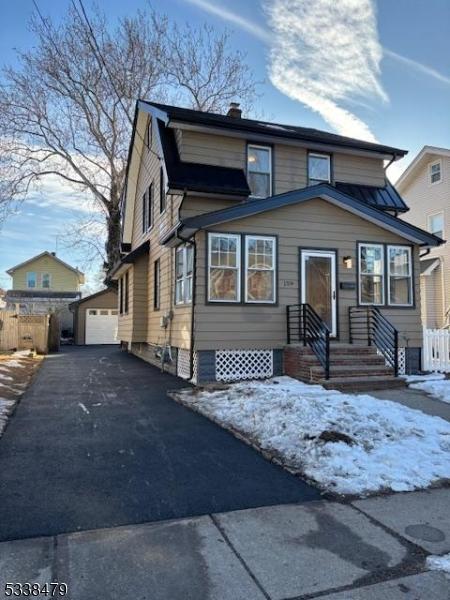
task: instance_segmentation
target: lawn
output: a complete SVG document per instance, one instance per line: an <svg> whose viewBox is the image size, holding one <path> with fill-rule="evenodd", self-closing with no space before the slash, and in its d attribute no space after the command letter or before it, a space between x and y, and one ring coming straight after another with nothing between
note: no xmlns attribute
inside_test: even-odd
<svg viewBox="0 0 450 600"><path fill-rule="evenodd" d="M309 385L287 377L279 377L274 379L184 390L172 393L175 399L211 418L222 426L233 431L285 466L311 481L325 491L346 495L365 495L387 491L405 491L425 488L450 480L450 423L437 417L433 417L391 401L377 399L368 395L353 395L325 389L319 385Z"/></svg>

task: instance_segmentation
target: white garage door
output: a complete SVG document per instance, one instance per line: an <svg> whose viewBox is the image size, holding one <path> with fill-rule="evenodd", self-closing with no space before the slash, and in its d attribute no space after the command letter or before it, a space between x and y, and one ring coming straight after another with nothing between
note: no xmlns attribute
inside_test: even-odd
<svg viewBox="0 0 450 600"><path fill-rule="evenodd" d="M86 331L85 342L87 345L94 344L118 344L119 340L117 339L118 321L118 311L114 309L97 309L93 308L86 311Z"/></svg>

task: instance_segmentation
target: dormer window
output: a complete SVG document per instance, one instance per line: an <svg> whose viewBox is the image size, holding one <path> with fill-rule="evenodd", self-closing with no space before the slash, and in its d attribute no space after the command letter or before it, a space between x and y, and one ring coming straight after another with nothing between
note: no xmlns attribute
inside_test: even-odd
<svg viewBox="0 0 450 600"><path fill-rule="evenodd" d="M441 163L442 162L438 161L429 165L429 169L430 183L433 184L439 183L441 180Z"/></svg>
<svg viewBox="0 0 450 600"><path fill-rule="evenodd" d="M330 155L315 153L308 153L308 185L315 185L321 183L331 183L331 166Z"/></svg>
<svg viewBox="0 0 450 600"><path fill-rule="evenodd" d="M270 146L248 145L247 154L247 177L251 193L252 198L265 198L272 195L272 150Z"/></svg>

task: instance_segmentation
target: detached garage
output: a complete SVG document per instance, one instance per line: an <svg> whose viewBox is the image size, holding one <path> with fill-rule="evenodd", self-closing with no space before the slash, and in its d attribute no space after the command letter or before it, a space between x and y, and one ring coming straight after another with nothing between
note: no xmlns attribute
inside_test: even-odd
<svg viewBox="0 0 450 600"><path fill-rule="evenodd" d="M76 302L70 304L69 308L74 314L74 340L76 345L109 344L120 344L117 338L118 320L118 296L116 290L109 288L83 298Z"/></svg>

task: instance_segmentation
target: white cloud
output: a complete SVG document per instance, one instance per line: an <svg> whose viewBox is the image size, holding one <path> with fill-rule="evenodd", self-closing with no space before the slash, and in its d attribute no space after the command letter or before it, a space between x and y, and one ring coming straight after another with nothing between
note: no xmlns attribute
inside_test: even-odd
<svg viewBox="0 0 450 600"><path fill-rule="evenodd" d="M273 85L288 96L305 104L317 113L340 134L375 142L375 137L366 123L341 104L350 100L376 98L383 101L388 99L379 81L382 49L378 39L375 10L372 0L314 0L274 0L266 3L266 10L273 36L270 52L269 74Z"/></svg>
<svg viewBox="0 0 450 600"><path fill-rule="evenodd" d="M450 77L445 75L444 75L435 69L419 62L404 56L384 47L383 52L386 57L390 58L419 72L436 80L446 84L450 86Z"/></svg>

